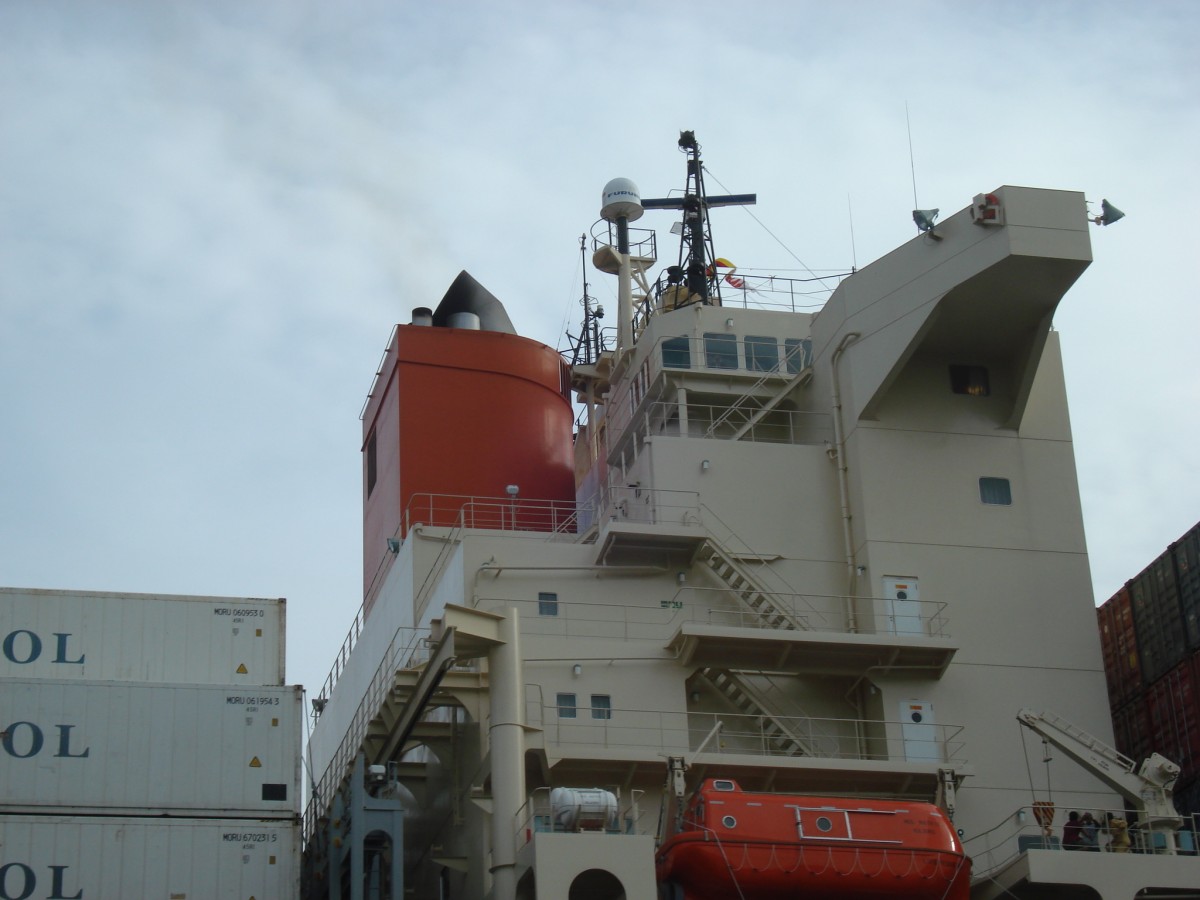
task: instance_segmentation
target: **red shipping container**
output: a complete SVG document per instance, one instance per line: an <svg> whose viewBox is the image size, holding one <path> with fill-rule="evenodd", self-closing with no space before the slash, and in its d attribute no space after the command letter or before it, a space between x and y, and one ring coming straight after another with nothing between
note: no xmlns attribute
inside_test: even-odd
<svg viewBox="0 0 1200 900"><path fill-rule="evenodd" d="M1141 697L1117 709L1113 715L1113 722L1116 746L1119 751L1139 763L1149 755L1150 733L1148 707Z"/></svg>
<svg viewBox="0 0 1200 900"><path fill-rule="evenodd" d="M1193 655L1182 662L1146 690L1146 705L1149 715L1149 730L1150 748L1182 766L1184 775L1195 773L1200 766L1200 694L1197 690L1197 681L1200 659Z"/></svg>
<svg viewBox="0 0 1200 900"><path fill-rule="evenodd" d="M1136 635L1134 630L1132 606L1128 585L1120 589L1111 599L1098 609L1098 622L1101 638L1104 665L1111 710L1115 710L1142 695L1143 687Z"/></svg>

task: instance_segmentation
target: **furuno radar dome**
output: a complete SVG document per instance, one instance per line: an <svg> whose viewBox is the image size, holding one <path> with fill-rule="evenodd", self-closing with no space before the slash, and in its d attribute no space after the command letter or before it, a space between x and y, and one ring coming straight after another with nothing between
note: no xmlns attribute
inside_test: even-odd
<svg viewBox="0 0 1200 900"><path fill-rule="evenodd" d="M601 215L603 219L612 222L624 217L627 221L634 221L640 218L643 213L639 189L632 180L625 178L616 178L609 181L603 189Z"/></svg>

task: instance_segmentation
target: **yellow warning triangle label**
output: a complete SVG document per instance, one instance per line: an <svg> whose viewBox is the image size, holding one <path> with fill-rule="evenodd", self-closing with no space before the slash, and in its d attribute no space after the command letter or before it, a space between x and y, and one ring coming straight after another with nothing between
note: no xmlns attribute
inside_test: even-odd
<svg viewBox="0 0 1200 900"><path fill-rule="evenodd" d="M244 663L241 663L236 670L236 674L248 674L248 670Z"/></svg>
<svg viewBox="0 0 1200 900"><path fill-rule="evenodd" d="M261 767L262 765L260 761L256 755L249 763L249 767Z"/></svg>

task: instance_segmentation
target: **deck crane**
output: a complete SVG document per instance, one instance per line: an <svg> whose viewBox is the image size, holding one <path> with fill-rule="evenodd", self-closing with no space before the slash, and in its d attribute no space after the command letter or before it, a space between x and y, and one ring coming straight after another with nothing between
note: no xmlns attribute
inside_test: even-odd
<svg viewBox="0 0 1200 900"><path fill-rule="evenodd" d="M1172 802L1172 789L1181 767L1155 752L1140 764L1071 723L1048 711L1038 713L1025 708L1016 715L1019 722L1058 748L1129 802L1137 813L1139 826L1143 831L1164 836L1166 854L1175 855L1177 851L1176 831L1184 822Z"/></svg>

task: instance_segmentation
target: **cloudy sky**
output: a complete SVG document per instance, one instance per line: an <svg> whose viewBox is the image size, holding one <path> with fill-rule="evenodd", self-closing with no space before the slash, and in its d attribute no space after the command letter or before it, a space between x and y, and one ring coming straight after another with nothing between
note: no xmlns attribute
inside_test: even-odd
<svg viewBox="0 0 1200 900"><path fill-rule="evenodd" d="M555 0L408 2L78 2L2 0L0 21L0 585L289 598L289 680L318 688L361 600L359 412L392 325L437 300L462 268L503 299L519 332L557 347L578 318L581 277L577 238L597 219L600 189L612 176L632 177L649 197L683 186L677 131L694 128L703 146L712 190L759 193L754 211L724 210L713 224L719 253L748 268L835 270L866 264L911 237L914 171L919 205L950 213L1002 183L1081 190L1095 204L1108 197L1128 218L1092 233L1095 261L1058 310L1095 591L1103 601L1199 519L1196 224L1200 201L1190 195L1200 138L1200 4L1189 2L708 2ZM603 302L612 279L588 275Z"/></svg>

